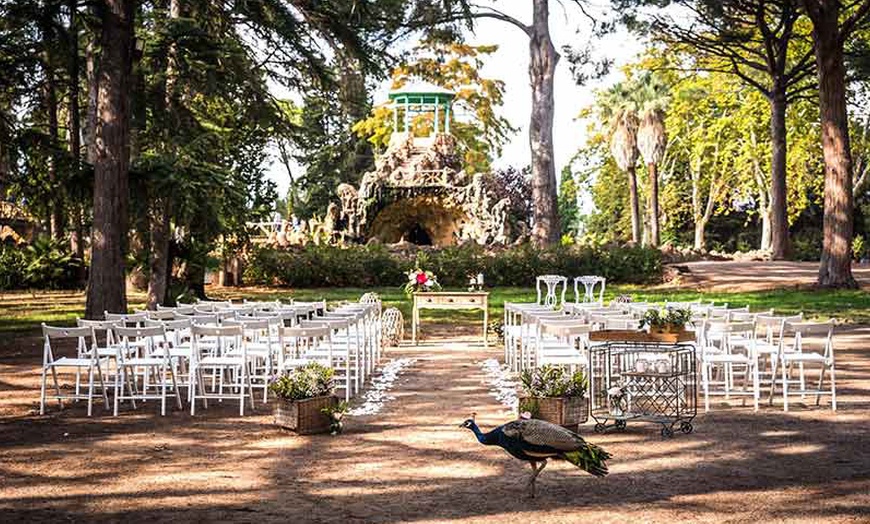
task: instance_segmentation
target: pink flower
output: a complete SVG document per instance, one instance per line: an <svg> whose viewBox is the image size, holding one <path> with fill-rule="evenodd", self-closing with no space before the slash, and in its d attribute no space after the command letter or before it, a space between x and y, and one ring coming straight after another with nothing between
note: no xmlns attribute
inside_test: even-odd
<svg viewBox="0 0 870 524"><path fill-rule="evenodd" d="M416 281L417 283L422 285L426 283L428 279L425 273L421 271L421 272L417 273L416 277Z"/></svg>

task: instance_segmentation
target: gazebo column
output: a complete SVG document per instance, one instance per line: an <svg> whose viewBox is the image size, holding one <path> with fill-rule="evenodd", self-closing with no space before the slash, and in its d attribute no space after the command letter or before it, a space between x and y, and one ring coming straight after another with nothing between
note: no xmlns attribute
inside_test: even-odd
<svg viewBox="0 0 870 524"><path fill-rule="evenodd" d="M450 132L450 105L449 101L445 103L445 133L449 134Z"/></svg>
<svg viewBox="0 0 870 524"><path fill-rule="evenodd" d="M399 131L398 126L399 125L398 118L398 104L394 102L392 105L393 113L393 129L394 133Z"/></svg>
<svg viewBox="0 0 870 524"><path fill-rule="evenodd" d="M434 134L437 135L439 134L439 105L436 100L436 102L434 108Z"/></svg>
<svg viewBox="0 0 870 524"><path fill-rule="evenodd" d="M404 125L404 132L409 133L410 125L409 127L410 121L409 117L410 113L409 108L410 108L407 96L404 100L405 104Z"/></svg>

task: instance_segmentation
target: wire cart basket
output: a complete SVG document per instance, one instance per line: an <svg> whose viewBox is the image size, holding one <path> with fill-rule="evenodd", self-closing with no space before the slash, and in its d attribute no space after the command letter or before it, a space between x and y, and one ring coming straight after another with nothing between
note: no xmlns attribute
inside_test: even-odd
<svg viewBox="0 0 870 524"><path fill-rule="evenodd" d="M595 422L594 431L603 432L613 429L624 430L629 421L646 421L660 424L662 437L672 437L676 429L687 434L693 431L693 420L697 414L697 391L696 350L694 344L643 342L621 342L612 341L592 346L589 353L590 393L590 413Z"/></svg>

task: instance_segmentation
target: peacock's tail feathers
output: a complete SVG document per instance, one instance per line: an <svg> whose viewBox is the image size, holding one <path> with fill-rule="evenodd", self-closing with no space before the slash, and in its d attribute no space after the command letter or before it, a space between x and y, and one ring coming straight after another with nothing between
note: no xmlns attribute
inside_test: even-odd
<svg viewBox="0 0 870 524"><path fill-rule="evenodd" d="M565 459L573 464L595 476L601 477L608 474L608 469L605 461L612 457L608 452L601 448L592 444L586 443L581 448L575 451L565 452L562 454Z"/></svg>

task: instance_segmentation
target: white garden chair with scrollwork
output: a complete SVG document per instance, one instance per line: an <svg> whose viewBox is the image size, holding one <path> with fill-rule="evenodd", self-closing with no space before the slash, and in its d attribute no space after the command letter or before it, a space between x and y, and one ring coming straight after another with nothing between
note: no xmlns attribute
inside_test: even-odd
<svg viewBox="0 0 870 524"><path fill-rule="evenodd" d="M574 283L575 303L583 303L594 302L603 303L603 298L606 282L606 278L600 276L590 275L585 276L579 276L574 279ZM585 289L581 297L579 287L581 283ZM598 295L596 300L595 291L596 286L598 286Z"/></svg>
<svg viewBox="0 0 870 524"><path fill-rule="evenodd" d="M559 275L541 275L536 277L537 303L554 308L564 303L567 286L567 278ZM546 286L546 295L542 295L542 284ZM561 292L557 297L558 289L561 284Z"/></svg>

